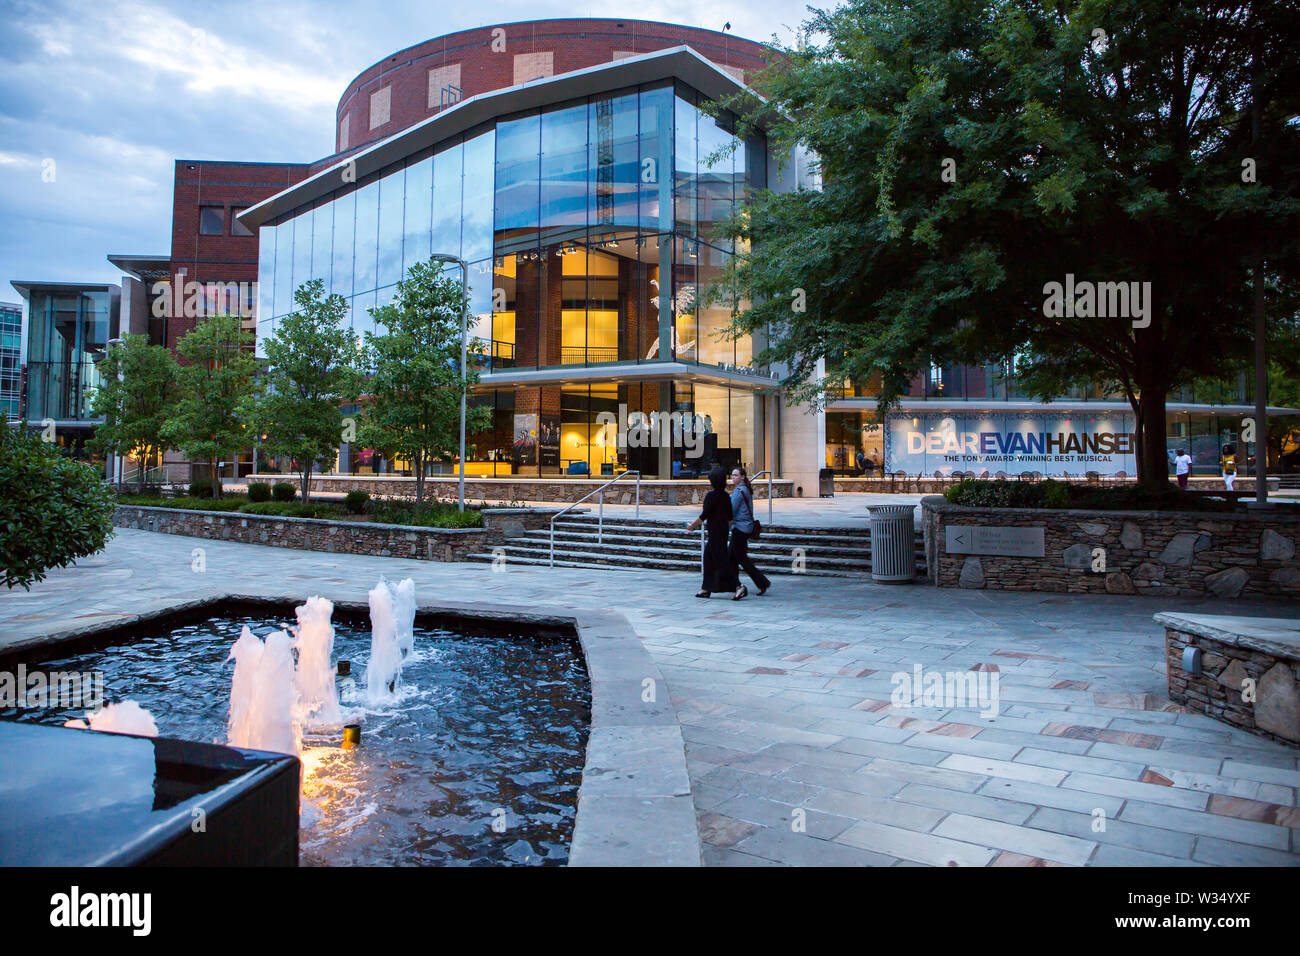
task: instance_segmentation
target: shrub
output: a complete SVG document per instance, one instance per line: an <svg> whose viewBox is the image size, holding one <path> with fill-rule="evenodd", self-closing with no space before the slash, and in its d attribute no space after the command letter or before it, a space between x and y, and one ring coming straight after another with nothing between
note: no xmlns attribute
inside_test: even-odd
<svg viewBox="0 0 1300 956"><path fill-rule="evenodd" d="M248 489L248 497L251 502L264 502L271 500L272 489L270 484L266 482L254 482L249 484Z"/></svg>
<svg viewBox="0 0 1300 956"><path fill-rule="evenodd" d="M344 504L346 511L352 514L359 514L363 513L370 496L368 492L359 489L347 492Z"/></svg>
<svg viewBox="0 0 1300 956"><path fill-rule="evenodd" d="M265 502L247 503L239 510L243 513L266 516L304 518L319 518L330 519L342 517L342 512L338 505L312 502L304 504L296 502L271 501Z"/></svg>
<svg viewBox="0 0 1300 956"><path fill-rule="evenodd" d="M1065 483L1049 479L1042 484L1042 507L1052 509L1064 509L1071 507L1069 486Z"/></svg>
<svg viewBox="0 0 1300 956"><path fill-rule="evenodd" d="M212 497L213 492L211 482L207 480L199 480L190 482L188 493L189 497L202 498Z"/></svg>
<svg viewBox="0 0 1300 956"><path fill-rule="evenodd" d="M42 441L39 435L21 425L15 430L0 415L0 503L0 577L7 588L21 586L26 589L44 579L49 568L69 566L74 560L100 552L112 532L112 518L115 505L112 487L101 479L93 466L64 457L54 444Z"/></svg>
<svg viewBox="0 0 1300 956"><path fill-rule="evenodd" d="M378 522L421 527L450 528L482 527L482 512L469 506L464 513L457 510L456 502L428 501L420 503L400 500L380 500L371 502L370 511Z"/></svg>
<svg viewBox="0 0 1300 956"><path fill-rule="evenodd" d="M294 501L297 495L297 489L294 484L287 482L277 482L271 489L273 499L277 502L290 502Z"/></svg>
<svg viewBox="0 0 1300 956"><path fill-rule="evenodd" d="M1138 485L1130 485L1111 488L1098 488L1048 479L1040 483L1000 480L973 480L967 479L947 489L943 494L951 502L965 507L1159 511L1227 512L1236 510L1231 501L1181 492L1174 486L1154 491Z"/></svg>

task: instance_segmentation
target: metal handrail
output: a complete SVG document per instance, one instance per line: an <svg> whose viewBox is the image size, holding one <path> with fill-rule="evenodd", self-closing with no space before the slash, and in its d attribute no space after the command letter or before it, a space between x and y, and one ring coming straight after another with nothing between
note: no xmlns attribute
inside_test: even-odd
<svg viewBox="0 0 1300 956"><path fill-rule="evenodd" d="M640 493L639 489L641 476L641 471L628 470L621 473L555 514L550 520L550 545L549 566L554 567L554 537L556 520L590 498L594 495L599 495L598 545L603 544L603 493L606 488L629 475L636 475L636 506L635 517L639 519Z"/></svg>
<svg viewBox="0 0 1300 956"><path fill-rule="evenodd" d="M767 475L768 479L769 524L770 527L772 520L773 480L774 476L771 470L762 470L751 477L751 482L762 477L763 475Z"/></svg>

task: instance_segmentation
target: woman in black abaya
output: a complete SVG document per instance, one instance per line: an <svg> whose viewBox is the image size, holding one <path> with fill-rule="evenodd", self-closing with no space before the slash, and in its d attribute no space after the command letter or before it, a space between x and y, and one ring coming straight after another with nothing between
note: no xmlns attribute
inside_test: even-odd
<svg viewBox="0 0 1300 956"><path fill-rule="evenodd" d="M715 467L708 473L712 488L705 497L700 516L686 526L688 531L696 531L703 523L706 527L707 539L703 559L703 580L701 588L695 597L708 598L712 593L731 592L735 601L747 596L747 590L739 581L738 569L729 556L728 536L732 514L731 500L726 491L726 472L720 467Z"/></svg>

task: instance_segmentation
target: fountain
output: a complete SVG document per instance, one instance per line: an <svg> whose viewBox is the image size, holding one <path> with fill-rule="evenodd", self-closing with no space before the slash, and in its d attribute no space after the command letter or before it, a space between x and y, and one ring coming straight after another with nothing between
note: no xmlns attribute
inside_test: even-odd
<svg viewBox="0 0 1300 956"><path fill-rule="evenodd" d="M229 656L236 661L231 687L228 743L233 746L293 754L301 752L301 725L295 718L295 672L291 640L284 631L272 631L263 642L245 625Z"/></svg>
<svg viewBox="0 0 1300 956"><path fill-rule="evenodd" d="M118 635L73 657L42 663L43 668L101 673L116 703L89 715L86 707L16 712L11 718L23 724L77 721L88 728L140 734L156 732L165 747L177 741L206 741L297 756L298 766L271 755L214 757L240 767L265 758L288 778L283 796L298 807L298 858L303 864L552 863L567 859L589 721L590 687L578 642L464 619L447 627L417 618L414 584L393 579L373 588L371 607L340 607L318 597L270 606L261 601L217 605L204 620L180 614L174 620L121 628ZM510 812L510 840L481 825L501 806ZM145 812L159 813L149 792ZM127 746L127 737L101 746Z"/></svg>
<svg viewBox="0 0 1300 956"><path fill-rule="evenodd" d="M368 701L371 706L377 706L393 699L399 683L404 654L399 639L399 622L397 610L397 597L393 585L382 579L368 594L372 632L370 660L367 665L366 676ZM413 612L414 604L412 587L411 606Z"/></svg>
<svg viewBox="0 0 1300 956"><path fill-rule="evenodd" d="M294 714L300 725L314 729L335 728L343 722L335 681L335 669L331 661L334 643L334 629L331 619L334 610L332 602L314 595L294 611L299 623L295 631L294 647L297 652L297 664L294 683L296 695Z"/></svg>
<svg viewBox="0 0 1300 956"><path fill-rule="evenodd" d="M121 733L141 736L158 737L158 729L151 713L132 700L125 700L117 704L110 703L94 713L87 712L85 719L74 719L65 722L63 726L81 729L88 729L100 732Z"/></svg>
<svg viewBox="0 0 1300 956"><path fill-rule="evenodd" d="M396 585L388 584L393 596L393 606L396 620L397 642L404 661L414 647L414 625L416 610L414 583L412 579L406 578Z"/></svg>

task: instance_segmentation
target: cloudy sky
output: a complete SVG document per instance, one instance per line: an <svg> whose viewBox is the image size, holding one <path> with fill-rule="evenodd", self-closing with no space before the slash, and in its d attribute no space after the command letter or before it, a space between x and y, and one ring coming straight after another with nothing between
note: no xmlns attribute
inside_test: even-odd
<svg viewBox="0 0 1300 956"><path fill-rule="evenodd" d="M400 0L366 3L329 0L219 0L162 3L149 0L81 0L46 2L0 0L0 300L18 301L9 280L117 281L121 275L105 258L108 253L161 254L169 253L173 163L177 158L287 162L309 162L332 152L335 105L348 80L383 56L433 36L494 23L568 16L635 17L718 29L729 20L736 34L757 40L788 39L806 11L802 0L637 0L496 2L458 5Z"/></svg>

